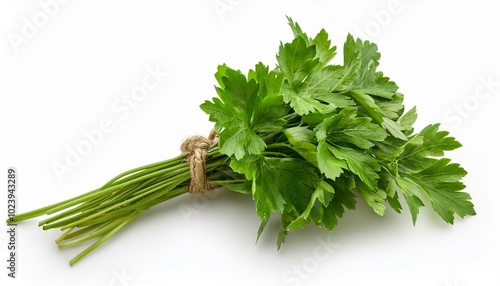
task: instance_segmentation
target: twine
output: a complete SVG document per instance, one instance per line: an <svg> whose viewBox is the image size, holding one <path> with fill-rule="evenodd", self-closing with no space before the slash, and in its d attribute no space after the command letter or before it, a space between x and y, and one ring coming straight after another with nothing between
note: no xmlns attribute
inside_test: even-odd
<svg viewBox="0 0 500 286"><path fill-rule="evenodd" d="M193 194L200 193L205 193L213 188L208 182L206 175L206 170L205 166L206 162L206 155L209 148L217 143L219 140L214 129L212 129L208 137L200 136L192 136L188 138L182 143L180 148L182 152L186 157L190 165L190 169L191 179L189 188L189 192Z"/></svg>

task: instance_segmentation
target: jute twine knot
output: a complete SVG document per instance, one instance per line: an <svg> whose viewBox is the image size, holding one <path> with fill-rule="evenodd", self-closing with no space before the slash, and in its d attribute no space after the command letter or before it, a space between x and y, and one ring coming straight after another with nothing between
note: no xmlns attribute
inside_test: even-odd
<svg viewBox="0 0 500 286"><path fill-rule="evenodd" d="M190 165L190 169L191 179L189 188L189 192L193 194L206 192L213 188L208 182L206 175L206 170L205 166L206 162L206 155L209 148L217 143L219 140L214 129L212 129L208 137L200 136L192 136L186 139L182 144L180 148L182 152L186 157Z"/></svg>

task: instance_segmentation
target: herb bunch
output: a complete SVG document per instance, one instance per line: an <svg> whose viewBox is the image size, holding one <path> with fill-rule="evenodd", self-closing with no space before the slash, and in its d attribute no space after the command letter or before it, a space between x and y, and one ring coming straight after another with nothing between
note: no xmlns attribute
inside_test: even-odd
<svg viewBox="0 0 500 286"><path fill-rule="evenodd" d="M436 213L447 223L453 224L455 216L476 215L470 195L462 190L466 187L460 180L468 173L459 165L444 157L444 152L458 148L462 145L446 131L439 130L439 124L431 124L416 133L412 126L417 119L416 108L405 111L402 94L398 92L398 86L378 69L380 54L375 44L348 36L343 46L343 64L331 64L338 50L331 43L325 30L321 30L313 39L307 36L296 22L288 18L294 37L293 41L280 45L275 69L260 63L246 74L225 65L219 66L215 75L218 84L216 91L218 96L200 105L201 109L208 114L220 141L208 150L206 158L206 175L209 183L232 191L251 195L256 204L256 211L262 222L258 232L259 237L273 212L281 215L277 243L278 249L285 242L286 232L302 228L311 223L332 231L346 210L355 210L358 195L380 216L384 215L388 206L398 213L402 210L401 197L408 207L414 224L424 201L429 201ZM93 244L72 260L72 265L108 239L144 211L158 204L188 192L190 181L189 164L182 155L175 158L134 169L117 176L100 188L72 199L16 216L12 221L20 221L45 214L53 215L39 223L44 229L59 228L65 232L56 242L61 247L73 246L94 239Z"/></svg>

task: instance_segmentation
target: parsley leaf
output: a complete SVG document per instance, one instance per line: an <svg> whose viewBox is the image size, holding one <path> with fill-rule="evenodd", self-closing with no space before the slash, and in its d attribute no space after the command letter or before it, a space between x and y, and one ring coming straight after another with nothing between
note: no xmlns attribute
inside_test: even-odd
<svg viewBox="0 0 500 286"><path fill-rule="evenodd" d="M239 159L246 155L259 154L265 149L266 145L265 141L256 133L261 132L269 132L280 130L285 123L282 117L286 111L283 105L281 96L264 94L259 93L260 85L254 78L249 80L240 72L223 66L219 68L220 80L222 83L221 87L216 88L219 98L213 98L213 102L207 101L200 106L203 111L210 114L210 120L216 122L215 128L220 139L220 146L221 152L229 156L233 155ZM269 74L265 76L274 76Z"/></svg>
<svg viewBox="0 0 500 286"><path fill-rule="evenodd" d="M219 67L216 75L219 97L203 104L202 108L216 124L220 139L220 152L231 157L230 167L249 181L257 212L262 221L258 236L262 233L272 213L279 213L281 217L277 243L280 248L288 231L304 227L312 222L333 231L346 209L354 209L356 202L354 191L379 215L384 215L388 205L399 214L402 210L400 196L407 203L414 225L425 197L431 202L433 208L446 222L453 223L455 214L461 217L475 214L470 195L462 191L465 187L461 180L466 173L459 165L444 157L444 152L462 146L447 131L439 131L439 124L432 124L415 134L413 125L417 118L415 107L404 113L403 96L398 90L398 86L378 69L381 56L375 44L348 36L343 46L343 64L330 64L336 54L326 31L322 30L313 38L308 37L297 23L287 18L295 38L290 42L281 44L276 57L278 65L273 71L260 62L246 76L223 65ZM249 184L236 184L237 190Z"/></svg>
<svg viewBox="0 0 500 286"><path fill-rule="evenodd" d="M430 199L432 206L442 219L451 224L454 222L454 213L463 218L465 215L475 215L470 195L462 191L466 186L459 180L468 173L456 163L450 163L450 159L442 158L444 159L437 160L424 170L411 174L403 174L410 180Z"/></svg>

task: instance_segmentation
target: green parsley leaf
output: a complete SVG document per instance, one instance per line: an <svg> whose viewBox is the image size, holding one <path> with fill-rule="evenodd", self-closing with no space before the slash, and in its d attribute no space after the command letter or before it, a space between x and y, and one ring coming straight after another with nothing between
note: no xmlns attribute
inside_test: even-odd
<svg viewBox="0 0 500 286"><path fill-rule="evenodd" d="M285 210L300 213L307 207L307 202L314 191L314 182L320 180L314 166L302 160L287 158L277 158L263 157L258 161L253 184L252 195L256 204L257 213L260 218L264 219L268 218L271 212L283 213Z"/></svg>
<svg viewBox="0 0 500 286"><path fill-rule="evenodd" d="M288 225L287 230L293 230L308 225L311 218L319 227L323 224L324 209L328 206L331 200L333 199L335 192L334 188L328 183L325 181L320 181L315 190L311 195L309 203L306 209L293 221Z"/></svg>
<svg viewBox="0 0 500 286"><path fill-rule="evenodd" d="M285 123L285 120L281 118L286 114L286 109L283 104L281 96L275 95L270 96L259 94L260 85L253 79L247 80L245 76L240 72L227 68L220 68L218 72L222 83L221 87L216 88L219 98L213 98L213 102L206 101L200 106L202 110L210 115L210 121L216 122L215 128L220 139L220 146L221 152L229 156L235 155L238 160L246 155L257 155L262 153L266 146L266 142L256 133L261 132L269 132L280 130Z"/></svg>
<svg viewBox="0 0 500 286"><path fill-rule="evenodd" d="M370 119L365 117L356 117L355 110L349 109L344 109L338 114L326 119L316 127L316 137L320 140L326 139L331 145L346 146L352 145L361 149L368 149L376 145L372 142L382 141L388 136L382 128L377 125L372 123Z"/></svg>
<svg viewBox="0 0 500 286"><path fill-rule="evenodd" d="M453 224L454 220L454 213L463 218L465 215L475 215L470 195L461 191L466 187L463 183L458 181L468 173L456 163L450 163L450 159L444 158L437 160L427 168L419 172L411 174L404 174L407 178L415 183L422 192L429 198L434 209L446 222Z"/></svg>
<svg viewBox="0 0 500 286"><path fill-rule="evenodd" d="M292 42L280 46L277 58L281 72L282 72L289 85L292 89L302 82L319 64L319 60L315 58L316 54L316 50L314 46L308 46L302 37L297 37Z"/></svg>

